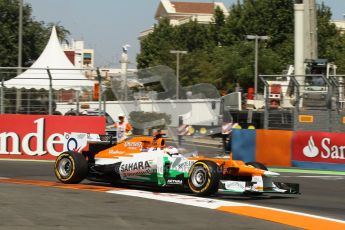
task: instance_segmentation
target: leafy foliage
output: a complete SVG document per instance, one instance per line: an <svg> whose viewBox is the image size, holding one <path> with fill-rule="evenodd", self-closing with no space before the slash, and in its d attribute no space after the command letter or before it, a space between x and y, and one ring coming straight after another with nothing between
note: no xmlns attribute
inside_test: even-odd
<svg viewBox="0 0 345 230"><path fill-rule="evenodd" d="M338 72L343 73L345 72L345 60L344 56L345 48L345 34L341 34L340 32L333 23L329 23L332 16L330 8L326 6L322 3L318 8L317 13L318 11L318 38L319 50L318 50L320 58L327 58L328 60L336 63L338 67Z"/></svg>
<svg viewBox="0 0 345 230"><path fill-rule="evenodd" d="M168 19L164 19L154 27L154 31L141 41L142 52L137 56L138 68L148 68L159 64L169 66L172 70L176 68L176 57L168 51L173 49L187 50L188 54L181 56L180 65L180 76L181 84L185 86L201 83L212 83L221 91L233 91L237 82L244 88L253 87L254 81L254 40L246 40L245 35L265 35L271 38L267 41L259 41L259 74L278 74L285 69L288 64L292 64L294 59L294 46L293 42L294 34L294 0L273 0L265 1L243 0L233 4L230 8L227 18L219 8L215 9L213 22L207 25L191 21L179 26L170 26ZM331 15L330 8L321 3L318 7L318 31L319 53L320 58L326 58L338 65L338 72L345 72L345 58L343 54L345 50L345 35L340 33L334 24L330 23Z"/></svg>
<svg viewBox="0 0 345 230"><path fill-rule="evenodd" d="M13 67L18 65L18 39L19 17L19 0L0 0L0 57L1 55L0 66ZM32 16L32 7L28 4L24 4L23 9L23 51L23 66L29 66L38 58L46 44L50 34L53 24L46 25L45 23L36 21ZM60 39L64 40L69 33L63 26L55 25Z"/></svg>
<svg viewBox="0 0 345 230"><path fill-rule="evenodd" d="M154 27L154 33L150 33L141 44L141 53L137 57L138 64L138 68L144 68L152 66L163 65L167 65L167 66L171 65L172 60L174 60L172 55L168 52L175 47L173 39L175 38L174 34L175 32L174 28L170 24L168 19L162 19L159 24Z"/></svg>

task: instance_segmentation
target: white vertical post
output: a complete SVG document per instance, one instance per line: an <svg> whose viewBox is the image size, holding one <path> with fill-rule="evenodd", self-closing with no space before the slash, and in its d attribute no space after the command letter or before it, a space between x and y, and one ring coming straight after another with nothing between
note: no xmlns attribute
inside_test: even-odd
<svg viewBox="0 0 345 230"><path fill-rule="evenodd" d="M98 66L97 68L97 74L99 86L99 91L98 106L99 107L98 110L99 114L97 115L101 116L102 106L102 80L100 70Z"/></svg>
<svg viewBox="0 0 345 230"><path fill-rule="evenodd" d="M305 82L304 59L304 4L294 4L295 16L295 22L294 47L295 58L294 63L295 75L296 79L301 87L300 88L300 93L303 93L304 89Z"/></svg>
<svg viewBox="0 0 345 230"><path fill-rule="evenodd" d="M176 79L177 77L176 82L176 100L179 100L179 56L180 58L179 53L177 53L176 69Z"/></svg>
<svg viewBox="0 0 345 230"><path fill-rule="evenodd" d="M22 41L23 23L23 0L19 0L19 18L18 37L18 63L17 75L20 75L22 72L22 68L21 70L22 64ZM16 92L16 109L18 112L21 106L21 97L22 99L21 89L17 89Z"/></svg>
<svg viewBox="0 0 345 230"><path fill-rule="evenodd" d="M123 51L121 55L121 61L120 59L121 67L121 76L124 81L124 100L127 101L128 99L128 94L127 75L129 61L128 54L128 47L130 47L131 46L127 44L122 47Z"/></svg>
<svg viewBox="0 0 345 230"><path fill-rule="evenodd" d="M258 51L259 53L258 48L258 41L259 37L257 35L255 38L255 70L254 87L254 99L257 99L258 83Z"/></svg>
<svg viewBox="0 0 345 230"><path fill-rule="evenodd" d="M0 101L1 99L0 104L1 107L0 108L0 114L4 114L4 79L3 77L1 81L0 92Z"/></svg>

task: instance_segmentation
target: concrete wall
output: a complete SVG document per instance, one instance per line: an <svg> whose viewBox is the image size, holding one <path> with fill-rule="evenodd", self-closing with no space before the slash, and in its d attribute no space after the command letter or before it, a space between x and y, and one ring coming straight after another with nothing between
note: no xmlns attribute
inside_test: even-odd
<svg viewBox="0 0 345 230"><path fill-rule="evenodd" d="M248 162L255 161L260 162L268 166L293 167L328 170L345 170L345 147L344 142L345 134L338 132L294 131L272 130L247 130L237 129L233 131L232 144L233 159Z"/></svg>

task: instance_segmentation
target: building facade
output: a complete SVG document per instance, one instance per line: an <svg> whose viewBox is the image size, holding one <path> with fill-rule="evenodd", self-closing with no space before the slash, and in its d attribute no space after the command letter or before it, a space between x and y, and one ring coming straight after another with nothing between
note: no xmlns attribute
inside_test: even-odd
<svg viewBox="0 0 345 230"><path fill-rule="evenodd" d="M158 21L163 18L168 18L171 24L172 25L177 26L188 22L194 20L202 24L207 24L212 23L214 12L214 10L218 7L223 11L226 16L230 13L222 2L205 3L197 2L176 2L168 0L161 0L159 4L154 17ZM145 37L150 33L153 32L153 27L148 29L141 32L139 36L139 40Z"/></svg>
<svg viewBox="0 0 345 230"><path fill-rule="evenodd" d="M63 44L63 49L66 55L69 59L75 66L77 68L83 69L86 68L94 68L94 50L92 49L86 49L84 45L84 41L78 40L72 40L71 44Z"/></svg>
<svg viewBox="0 0 345 230"><path fill-rule="evenodd" d="M333 20L332 23L334 23L336 26L341 32L341 33L345 33L345 20Z"/></svg>

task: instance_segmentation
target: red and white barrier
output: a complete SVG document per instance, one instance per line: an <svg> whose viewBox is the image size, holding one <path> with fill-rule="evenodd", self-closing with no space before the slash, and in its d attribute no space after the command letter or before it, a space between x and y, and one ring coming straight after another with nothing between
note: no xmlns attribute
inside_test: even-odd
<svg viewBox="0 0 345 230"><path fill-rule="evenodd" d="M37 115L19 115L7 114L5 115L0 115L0 158L26 159L49 160L54 160L63 150L64 138L64 133L76 132L85 133L90 133L105 134L105 117L89 116L59 116Z"/></svg>

